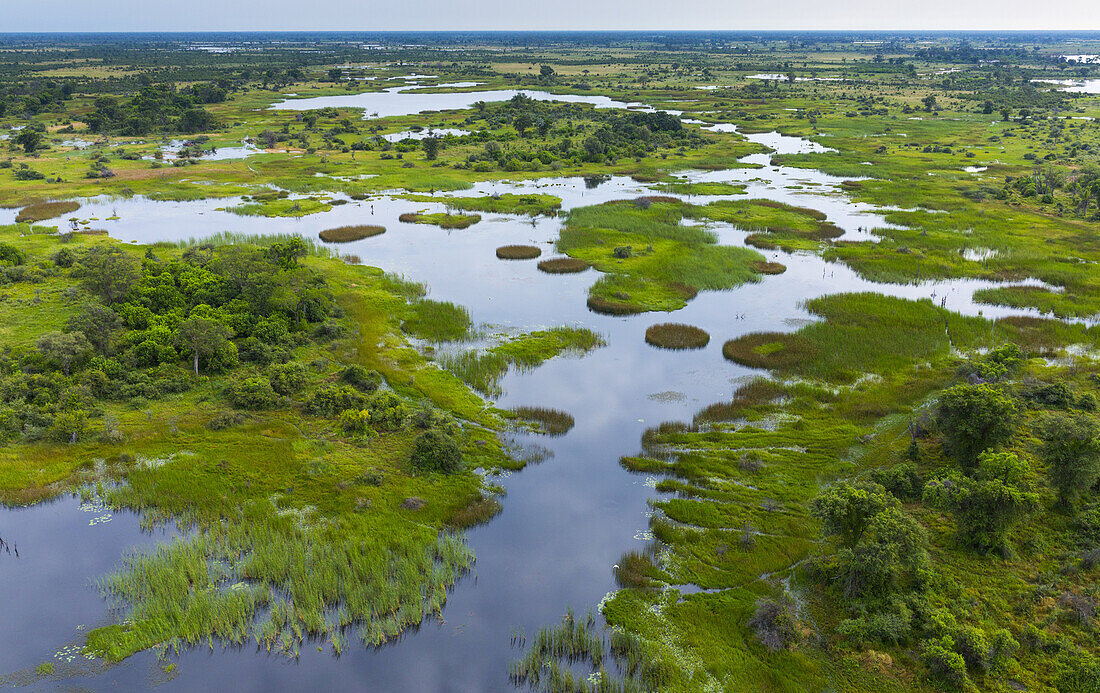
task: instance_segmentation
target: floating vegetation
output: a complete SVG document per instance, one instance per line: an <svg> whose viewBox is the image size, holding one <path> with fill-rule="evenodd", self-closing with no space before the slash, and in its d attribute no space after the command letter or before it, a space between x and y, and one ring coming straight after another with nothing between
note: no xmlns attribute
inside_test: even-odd
<svg viewBox="0 0 1100 693"><path fill-rule="evenodd" d="M698 349L706 347L710 340L710 335L700 328L688 325L675 323L664 323L651 326L646 330L645 341L652 345L667 349Z"/></svg>
<svg viewBox="0 0 1100 693"><path fill-rule="evenodd" d="M533 259L539 257L542 253L541 249L537 247L528 245L509 245L496 248L496 255L499 259L514 260L520 260Z"/></svg>
<svg viewBox="0 0 1100 693"><path fill-rule="evenodd" d="M541 432L550 436L558 436L563 435L573 428L575 424L574 417L566 412L550 408L540 407L525 407L515 407L511 411L520 419L538 424Z"/></svg>
<svg viewBox="0 0 1100 693"><path fill-rule="evenodd" d="M302 199L275 199L243 204L226 208L227 212L242 216L289 217L299 217L311 214L330 211L333 207L329 202L312 198L304 198Z"/></svg>
<svg viewBox="0 0 1100 693"><path fill-rule="evenodd" d="M775 262L754 262L749 265L755 271L761 274L776 275L784 273L787 269L785 265Z"/></svg>
<svg viewBox="0 0 1100 693"><path fill-rule="evenodd" d="M15 219L16 223L33 223L50 219L74 212L81 207L80 203L72 201L56 201L52 202L42 202L29 205L20 210Z"/></svg>
<svg viewBox="0 0 1100 693"><path fill-rule="evenodd" d="M382 234L386 231L385 227L377 225L348 225L324 230L319 233L319 237L322 241L337 243L351 242Z"/></svg>
<svg viewBox="0 0 1100 693"><path fill-rule="evenodd" d="M577 258L565 257L546 259L539 262L537 267L541 271L552 274L577 273L582 272L590 268L590 264Z"/></svg>
<svg viewBox="0 0 1100 693"><path fill-rule="evenodd" d="M436 213L432 214L420 213L404 213L399 216L399 221L406 223L413 223L435 225L445 229L465 229L481 221L481 216L476 214L467 215L463 214Z"/></svg>
<svg viewBox="0 0 1100 693"><path fill-rule="evenodd" d="M561 199L555 196L540 194L523 194L505 193L475 197L453 197L441 198L423 195L404 195L405 199L435 203L442 202L449 208L470 211L536 216L541 215L554 216L561 207Z"/></svg>

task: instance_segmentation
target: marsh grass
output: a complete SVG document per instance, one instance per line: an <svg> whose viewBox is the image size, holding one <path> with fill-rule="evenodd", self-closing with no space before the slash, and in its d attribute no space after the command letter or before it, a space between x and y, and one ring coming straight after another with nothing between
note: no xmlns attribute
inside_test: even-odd
<svg viewBox="0 0 1100 693"><path fill-rule="evenodd" d="M520 419L538 424L541 432L550 436L559 436L563 435L573 428L575 424L574 417L566 412L546 407L528 407L515 407L511 411Z"/></svg>
<svg viewBox="0 0 1100 693"><path fill-rule="evenodd" d="M648 662L642 641L635 635L617 629L601 630L591 613L584 619L577 618L570 609L559 626L539 629L534 638L521 638L520 643L530 642L526 655L511 664L509 674L514 684L547 693L639 693L656 691L664 676L662 670Z"/></svg>
<svg viewBox="0 0 1100 693"><path fill-rule="evenodd" d="M742 418L749 409L767 404L782 396L785 392L784 388L775 381L765 378L755 378L737 389L731 401L709 405L694 416L694 424L730 422Z"/></svg>
<svg viewBox="0 0 1100 693"><path fill-rule="evenodd" d="M539 262L537 268L541 271L552 274L577 273L582 272L590 268L589 263L579 259L568 257L559 257L545 260Z"/></svg>
<svg viewBox="0 0 1100 693"><path fill-rule="evenodd" d="M20 210L15 219L16 223L34 223L58 217L78 210L81 205L74 201L54 201L35 203L27 206Z"/></svg>
<svg viewBox="0 0 1100 693"><path fill-rule="evenodd" d="M413 223L434 225L444 229L465 229L481 221L481 216L476 214L460 214L438 213L429 214L423 213L404 213L399 216L399 221L406 223Z"/></svg>
<svg viewBox="0 0 1100 693"><path fill-rule="evenodd" d="M489 522L502 511L502 505L497 499L487 496L478 496L465 506L453 514L448 522L449 526L456 529L466 529Z"/></svg>
<svg viewBox="0 0 1100 693"><path fill-rule="evenodd" d="M348 225L324 230L319 233L319 238L324 241L329 242L342 243L355 241L382 234L386 231L385 227L376 225Z"/></svg>
<svg viewBox="0 0 1100 693"><path fill-rule="evenodd" d="M411 314L403 320L401 327L406 333L431 342L451 342L469 339L472 322L466 308L450 302L442 302L429 299L417 299L410 303Z"/></svg>
<svg viewBox="0 0 1100 693"><path fill-rule="evenodd" d="M525 245L509 245L498 247L495 252L497 258L508 260L524 260L533 259L539 257L542 253L541 249L535 246Z"/></svg>
<svg viewBox="0 0 1100 693"><path fill-rule="evenodd" d="M775 370L792 370L805 361L812 358L816 351L814 345L805 339L793 334L773 332L749 334L726 342L723 346L723 354L727 359L748 367Z"/></svg>
<svg viewBox="0 0 1100 693"><path fill-rule="evenodd" d="M785 265L775 262L754 262L750 264L751 269L757 273L771 275L776 275L784 273L787 269Z"/></svg>
<svg viewBox="0 0 1100 693"><path fill-rule="evenodd" d="M164 241L153 244L154 247L174 248L184 250L195 247L208 246L212 247L232 245L243 245L269 247L274 244L284 243L296 239L300 240L305 244L308 253L312 256L324 258L330 258L334 256L332 249L317 244L310 238L306 238L294 233L252 234L225 231L200 238L193 237L185 240L171 241Z"/></svg>
<svg viewBox="0 0 1100 693"><path fill-rule="evenodd" d="M174 647L193 646L213 638L239 646L251 640L265 650L295 656L306 637L331 637L347 628L356 628L365 644L378 645L398 637L401 631L442 610L448 587L471 567L473 558L465 542L447 533L435 537L433 531L388 535L384 542L368 541L371 532L367 524L353 516L326 523L314 523L301 513L281 511L269 502L257 502L242 508L240 517L202 529L195 537L161 545L149 552L130 554L120 571L105 578L100 585L126 616L124 623L95 629L87 635L88 650L112 662L166 640ZM348 535L362 537L362 542L347 541Z"/></svg>
<svg viewBox="0 0 1100 693"><path fill-rule="evenodd" d="M649 344L662 348L675 350L694 349L700 349L705 347L709 344L710 336L707 332L697 327L676 323L663 323L650 326L645 333L645 341Z"/></svg>

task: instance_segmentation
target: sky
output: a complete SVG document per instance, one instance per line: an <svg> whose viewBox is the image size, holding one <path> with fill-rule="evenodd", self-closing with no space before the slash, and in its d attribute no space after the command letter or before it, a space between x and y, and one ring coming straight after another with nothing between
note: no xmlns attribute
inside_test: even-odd
<svg viewBox="0 0 1100 693"><path fill-rule="evenodd" d="M451 0L190 0L184 3L141 0L0 0L0 32L45 31L93 31L430 30L831 30L864 29L907 30L1100 30L1100 0L1066 0L1039 2L1032 0L841 0L827 3L819 0Z"/></svg>

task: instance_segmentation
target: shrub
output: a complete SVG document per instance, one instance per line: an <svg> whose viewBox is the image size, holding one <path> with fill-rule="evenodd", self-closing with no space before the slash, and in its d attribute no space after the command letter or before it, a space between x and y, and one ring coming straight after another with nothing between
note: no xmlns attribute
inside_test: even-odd
<svg viewBox="0 0 1100 693"><path fill-rule="evenodd" d="M225 394L234 406L244 409L267 409L275 406L278 401L278 396L268 379L264 377L252 377L239 382L233 383L226 387Z"/></svg>
<svg viewBox="0 0 1100 693"><path fill-rule="evenodd" d="M306 411L313 414L332 416L345 410L361 408L365 400L362 394L350 387L344 386L324 385L316 389L304 406Z"/></svg>
<svg viewBox="0 0 1100 693"><path fill-rule="evenodd" d="M881 468L873 470L869 475L870 479L884 488L898 498L905 500L919 500L922 495L925 483L914 464L905 463L891 468Z"/></svg>
<svg viewBox="0 0 1100 693"><path fill-rule="evenodd" d="M1043 423L1040 436L1043 441L1040 458L1047 464L1051 482L1057 491L1060 502L1066 506L1071 505L1100 479L1100 431L1092 418L1083 414L1069 415L1053 415Z"/></svg>
<svg viewBox="0 0 1100 693"><path fill-rule="evenodd" d="M962 655L954 651L954 642L950 637L946 636L941 638L926 640L922 645L921 659L929 671L930 678L939 683L953 687L964 687L969 681L967 674L965 661Z"/></svg>
<svg viewBox="0 0 1100 693"><path fill-rule="evenodd" d="M787 649L795 640L797 632L793 601L788 595L784 595L778 601L770 598L757 599L754 613L749 622L749 626L754 632L758 640L768 648L772 650Z"/></svg>
<svg viewBox="0 0 1100 693"><path fill-rule="evenodd" d="M346 435L359 436L366 434L368 432L371 421L370 411L364 410L349 409L341 412L338 425L341 431Z"/></svg>
<svg viewBox="0 0 1100 693"><path fill-rule="evenodd" d="M383 381L382 375L378 372L374 370L368 370L358 365L352 365L345 368L341 373L340 380L364 392L373 392L377 390Z"/></svg>
<svg viewBox="0 0 1100 693"><path fill-rule="evenodd" d="M351 242L382 234L386 231L385 227L376 225L348 225L324 230L319 233L319 238L327 242L338 243Z"/></svg>
<svg viewBox="0 0 1100 693"><path fill-rule="evenodd" d="M509 245L496 248L496 255L499 259L516 260L534 259L540 256L542 252L538 247L527 245Z"/></svg>
<svg viewBox="0 0 1100 693"><path fill-rule="evenodd" d="M226 411L216 414L207 424L207 428L214 431L222 430L236 426L247 420L248 415L243 412L237 411Z"/></svg>
<svg viewBox="0 0 1100 693"><path fill-rule="evenodd" d="M458 470L462 463L462 453L454 439L449 435L437 429L430 429L423 432L416 438L412 455L410 460L414 468L423 471L435 471L450 473Z"/></svg>
<svg viewBox="0 0 1100 693"><path fill-rule="evenodd" d="M374 393L367 401L367 407L372 425L379 430L400 430L404 425L409 415L409 409L405 402L393 392L388 390Z"/></svg>
<svg viewBox="0 0 1100 693"><path fill-rule="evenodd" d="M281 395L290 395L301 389L305 382L305 369L301 364L293 362L284 364L274 365L269 368L268 375L272 388Z"/></svg>

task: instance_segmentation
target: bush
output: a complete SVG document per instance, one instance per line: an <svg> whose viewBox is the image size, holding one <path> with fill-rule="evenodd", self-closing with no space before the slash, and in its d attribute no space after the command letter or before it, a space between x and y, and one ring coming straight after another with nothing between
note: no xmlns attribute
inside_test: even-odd
<svg viewBox="0 0 1100 693"><path fill-rule="evenodd" d="M919 500L922 495L925 482L913 464L906 463L890 468L881 468L873 470L869 476L872 481L880 485L899 499L908 500Z"/></svg>
<svg viewBox="0 0 1100 693"><path fill-rule="evenodd" d="M238 425L247 420L248 416L244 412L234 411L225 411L217 414L207 423L207 428L214 431L218 431L230 428Z"/></svg>
<svg viewBox="0 0 1100 693"><path fill-rule="evenodd" d="M922 660L929 671L930 678L939 683L956 688L963 687L969 682L967 674L965 661L962 655L954 651L954 642L949 636L925 641L922 646Z"/></svg>
<svg viewBox="0 0 1100 693"><path fill-rule="evenodd" d="M372 425L377 429L393 431L402 429L409 414L409 409L405 402L391 391L381 391L372 395L368 401L367 407Z"/></svg>
<svg viewBox="0 0 1100 693"><path fill-rule="evenodd" d="M342 372L340 377L341 381L350 385L363 392L374 392L379 388L383 380L382 375L378 372L374 370L368 370L358 365L352 365L345 368Z"/></svg>
<svg viewBox="0 0 1100 693"><path fill-rule="evenodd" d="M410 460L413 467L418 470L425 471L435 471L449 473L457 471L462 466L462 453L454 439L449 435L437 429L429 429L420 434L415 440L413 452Z"/></svg>
<svg viewBox="0 0 1100 693"><path fill-rule="evenodd" d="M305 369L301 364L293 362L289 363L274 365L269 368L268 375L272 388L281 395L290 395L301 389L306 379Z"/></svg>
<svg viewBox="0 0 1100 693"><path fill-rule="evenodd" d="M354 436L361 436L368 432L371 421L370 411L364 410L349 409L341 412L338 425L340 429L344 434Z"/></svg>
<svg viewBox="0 0 1100 693"><path fill-rule="evenodd" d="M787 649L795 640L797 633L793 602L789 596L785 595L779 601L767 598L757 600L755 611L749 622L749 626L754 632L758 640L768 648L772 650Z"/></svg>
<svg viewBox="0 0 1100 693"><path fill-rule="evenodd" d="M316 390L306 403L305 408L308 413L331 416L348 409L356 409L361 408L365 400L362 394L350 387L345 386L323 385Z"/></svg>
<svg viewBox="0 0 1100 693"><path fill-rule="evenodd" d="M264 377L252 377L237 383L233 383L226 387L225 394L234 406L245 409L265 409L273 407L278 401L278 396L268 379Z"/></svg>

